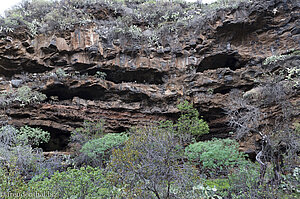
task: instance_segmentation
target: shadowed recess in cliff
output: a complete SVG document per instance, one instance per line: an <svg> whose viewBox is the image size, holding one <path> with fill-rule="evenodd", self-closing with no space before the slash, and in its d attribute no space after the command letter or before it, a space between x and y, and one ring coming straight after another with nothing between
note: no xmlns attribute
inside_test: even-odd
<svg viewBox="0 0 300 199"><path fill-rule="evenodd" d="M202 72L206 70L213 70L219 68L230 68L231 70L235 70L240 68L245 64L244 62L240 60L240 56L238 53L228 52L217 53L219 54L210 55L208 56L203 59L197 69L197 72Z"/></svg>
<svg viewBox="0 0 300 199"><path fill-rule="evenodd" d="M245 92L252 89L255 85L251 84L253 85L239 85L238 87L226 86L219 87L215 89L214 88L214 93L219 93L224 95L228 93L230 93L230 91L234 89L238 89L243 91Z"/></svg>
<svg viewBox="0 0 300 199"><path fill-rule="evenodd" d="M117 93L116 93L122 100L122 101L130 103L128 102L142 102L150 100L150 97L144 93L140 93L138 90L133 87L129 90L124 90Z"/></svg>
<svg viewBox="0 0 300 199"><path fill-rule="evenodd" d="M105 89L102 87L97 85L93 86L85 87L71 88L61 84L55 84L43 91L44 95L45 93L48 97L53 96L57 96L59 100L64 100L73 99L73 97L78 97L82 99L91 100L104 100L108 97L105 94Z"/></svg>
<svg viewBox="0 0 300 199"><path fill-rule="evenodd" d="M9 58L1 56L0 57L0 74L4 74L8 76L11 76L15 74L19 74L23 72L34 73L40 73L52 70L52 68L48 66L40 64L35 60L30 60L26 58L14 58L14 59L10 57Z"/></svg>
<svg viewBox="0 0 300 199"><path fill-rule="evenodd" d="M86 100L98 100L102 101L122 99L122 101L127 102L140 102L144 100L148 100L151 98L145 93L143 93L141 89L137 87L119 84L119 87L114 89L108 90L99 85L84 86L80 87L73 88L63 84L53 84L41 92L46 94L49 100L51 99L51 96L57 96L59 100L71 100L75 97Z"/></svg>
<svg viewBox="0 0 300 199"><path fill-rule="evenodd" d="M111 81L115 83L129 82L145 84L154 84L158 85L163 83L163 77L165 74L164 72L160 72L153 69L138 69L129 71L127 70L122 69L118 69L116 70L102 70L107 74L106 79L106 80Z"/></svg>
<svg viewBox="0 0 300 199"><path fill-rule="evenodd" d="M226 138L230 136L230 135L227 133L231 131L230 129L224 120L225 115L225 111L221 108L217 108L219 107L213 108L203 107L199 106L201 107L196 108L201 111L200 114L203 118L208 124L210 129L208 134L201 135L200 139L198 139L202 141L206 140L210 140L213 138Z"/></svg>
<svg viewBox="0 0 300 199"><path fill-rule="evenodd" d="M51 128L53 127L37 126L40 128L50 133L50 139L48 143L41 144L40 147L45 151L63 151L67 148L71 134L70 133L70 132L60 130L62 129Z"/></svg>

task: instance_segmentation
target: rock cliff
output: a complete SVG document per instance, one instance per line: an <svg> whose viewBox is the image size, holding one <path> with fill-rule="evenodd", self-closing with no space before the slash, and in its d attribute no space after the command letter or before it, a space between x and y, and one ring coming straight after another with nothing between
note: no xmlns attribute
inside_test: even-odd
<svg viewBox="0 0 300 199"><path fill-rule="evenodd" d="M148 47L142 43L129 46L121 46L117 39L111 43L106 42L97 31L100 27L96 24L91 24L84 26L78 26L72 30L63 32L54 31L50 34L41 34L34 37L30 36L26 30L19 30L8 35L1 35L0 46L0 68L1 82L0 89L3 91L16 90L21 84L46 94L47 98L43 103L21 107L17 104L12 104L9 108L1 109L1 118L9 123L19 126L26 125L40 127L50 132L52 137L50 145L46 146L46 150L59 150L65 147L71 131L82 124L84 120L96 120L100 118L104 118L108 132L122 132L134 125L142 124L165 119L176 119L178 115L177 105L180 100L186 99L192 102L210 126L210 133L202 139L208 139L212 137L227 137L230 130L227 125L224 109L230 103L227 99L230 90L236 88L247 92L256 86L256 78L262 73L262 62L267 56L284 54L292 49L299 49L300 43L300 9L299 1L289 0L271 0L245 3L234 9L220 9L211 17L203 17L203 21L196 27L185 30L179 35L177 45L165 45ZM101 17L104 11L99 8L99 12L92 10L94 15ZM56 71L60 68L64 70L63 78ZM98 76L105 73L105 79ZM299 57L294 62L299 64Z"/></svg>

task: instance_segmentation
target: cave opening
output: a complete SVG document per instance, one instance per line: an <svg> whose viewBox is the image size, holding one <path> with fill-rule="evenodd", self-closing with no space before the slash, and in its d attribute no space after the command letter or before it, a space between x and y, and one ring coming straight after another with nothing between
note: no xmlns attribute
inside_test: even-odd
<svg viewBox="0 0 300 199"><path fill-rule="evenodd" d="M215 89L214 88L214 93L219 93L224 95L229 93L234 89L236 89L241 90L245 92L250 90L254 88L257 85L255 84L251 84L249 85L240 85L237 87L229 86L225 86L219 87Z"/></svg>
<svg viewBox="0 0 300 199"><path fill-rule="evenodd" d="M52 96L57 96L59 100L71 100L75 97L78 97L82 99L89 100L104 100L105 96L106 97L105 93L105 89L102 87L97 85L88 87L70 88L65 85L58 84L60 85L54 85L50 87L43 91L43 93L49 97Z"/></svg>
<svg viewBox="0 0 300 199"><path fill-rule="evenodd" d="M122 126L118 126L118 127L111 129L114 133L123 133L128 131L129 129L129 128Z"/></svg>
<svg viewBox="0 0 300 199"><path fill-rule="evenodd" d="M230 68L231 70L235 70L241 68L243 64L240 60L239 57L240 56L236 53L221 53L219 54L211 55L203 59L197 68L197 72L202 72L206 70L211 70L219 68Z"/></svg>
<svg viewBox="0 0 300 199"><path fill-rule="evenodd" d="M71 134L71 133L67 131L63 131L60 129L50 127L46 127L42 126L40 128L50 133L50 139L48 143L39 144L41 145L39 147L43 149L43 151L47 152L54 151L66 151L66 150L68 146Z"/></svg>
<svg viewBox="0 0 300 199"><path fill-rule="evenodd" d="M113 70L102 70L100 71L106 73L106 80L116 83L129 82L133 83L146 84L152 84L159 85L164 83L163 78L163 76L166 76L164 72L157 71L153 69L142 69L130 70L120 69L117 69ZM96 71L93 72L96 73Z"/></svg>

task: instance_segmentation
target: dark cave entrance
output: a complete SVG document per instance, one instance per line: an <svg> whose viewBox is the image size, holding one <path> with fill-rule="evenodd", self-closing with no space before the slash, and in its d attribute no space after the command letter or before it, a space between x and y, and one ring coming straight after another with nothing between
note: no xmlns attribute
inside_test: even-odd
<svg viewBox="0 0 300 199"><path fill-rule="evenodd" d="M129 69L124 69L118 67L109 70L105 69L97 70L94 69L90 71L88 71L89 75L95 75L97 71L103 72L106 73L106 78L104 79L118 84L123 82L130 83L148 84L152 84L159 85L164 83L163 78L166 74L167 73L163 72L153 69L144 69L146 68L141 69L137 68L128 70Z"/></svg>
<svg viewBox="0 0 300 199"><path fill-rule="evenodd" d="M104 100L105 96L105 90L103 87L99 86L84 87L76 88L69 88L68 86L61 84L55 84L43 91L43 93L47 95L48 97L53 96L58 96L58 99L61 100L71 100L75 97L78 97L82 99L91 100Z"/></svg>
<svg viewBox="0 0 300 199"><path fill-rule="evenodd" d="M245 64L240 61L240 57L238 53L229 53L223 52L225 53L221 53L209 56L204 58L201 62L197 69L197 72L202 72L206 70L211 70L219 68L230 68L231 70L235 70L240 68Z"/></svg>
<svg viewBox="0 0 300 199"><path fill-rule="evenodd" d="M53 151L66 151L66 150L68 146L71 133L67 131L62 131L62 130L50 127L43 127L45 126L41 127L40 128L50 133L50 139L48 143L44 143L39 146L41 148L46 152Z"/></svg>

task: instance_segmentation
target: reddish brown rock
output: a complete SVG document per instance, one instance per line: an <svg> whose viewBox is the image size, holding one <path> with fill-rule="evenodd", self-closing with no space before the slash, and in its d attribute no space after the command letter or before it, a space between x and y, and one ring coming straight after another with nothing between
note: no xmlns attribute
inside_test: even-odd
<svg viewBox="0 0 300 199"><path fill-rule="evenodd" d="M103 42L96 33L94 25L76 28L74 31L49 35L40 35L33 39L25 34L7 37L0 41L0 73L7 81L10 77L19 78L26 78L20 72L29 73L25 84L47 95L48 99L41 104L23 107L13 106L4 110L1 114L9 118L9 123L19 126L24 125L38 126L50 131L53 137L59 138L52 141L52 149L67 142L68 134L75 128L80 126L84 120L95 120L101 118L106 120L107 132L121 132L135 125L141 125L158 120L169 119L176 119L178 115L177 105L180 100L186 99L193 102L195 106L209 123L211 133L203 138L206 139L212 137L227 137L229 130L226 123L226 117L223 109L228 105L227 97L230 90L236 88L247 91L255 87L255 79L261 72L261 63L265 58L274 54L282 54L291 49L299 49L300 34L296 30L299 26L299 6L295 3L284 4L280 1L262 2L256 1L251 4L231 10L221 10L212 19L208 19L198 35L194 38L188 37L190 29L180 37L180 45L175 47L152 48L148 49L144 45L125 48L113 43L109 45ZM71 76L61 79L50 73L61 67ZM105 80L94 77L96 71L106 72L107 76ZM98 14L93 11L94 15L106 16L108 11L101 9ZM8 82L0 86L1 90L11 89ZM89 73L87 77L78 77L78 71L82 74ZM247 150L254 150L252 146L241 146ZM277 12L272 11L276 8Z"/></svg>

